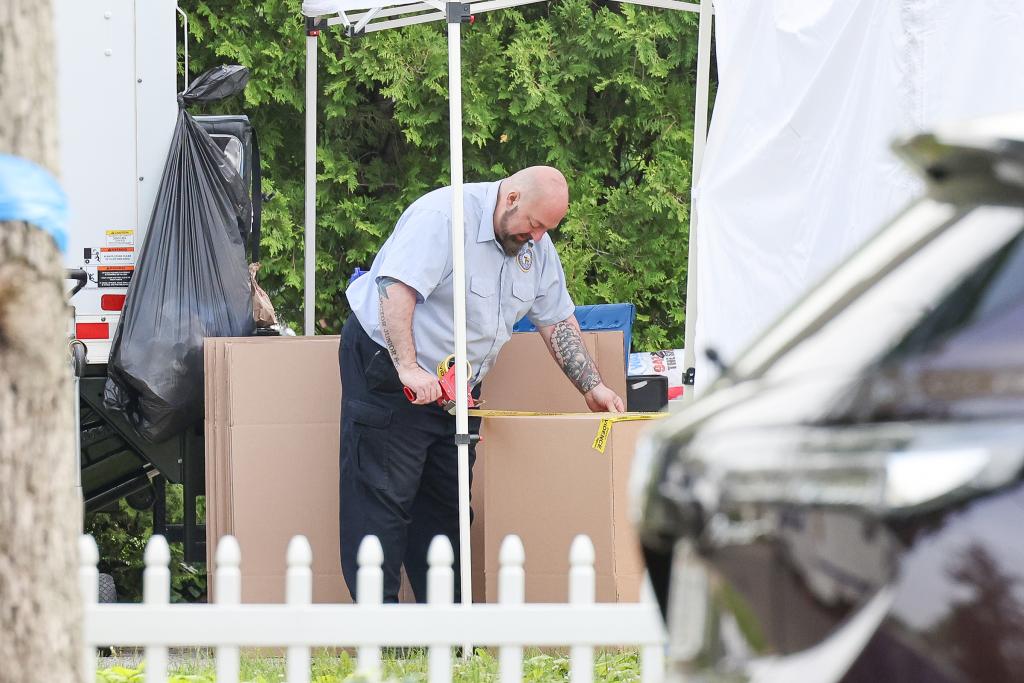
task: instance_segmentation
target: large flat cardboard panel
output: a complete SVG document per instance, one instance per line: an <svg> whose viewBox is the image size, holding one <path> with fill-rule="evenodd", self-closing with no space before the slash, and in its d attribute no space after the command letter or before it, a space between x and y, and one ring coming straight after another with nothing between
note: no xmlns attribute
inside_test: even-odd
<svg viewBox="0 0 1024 683"><path fill-rule="evenodd" d="M485 539L485 497L483 454L483 443L477 443L477 457L473 469L473 481L471 487L471 505L473 516L470 535L472 572L473 602L487 602L486 595L484 573L486 552Z"/></svg>
<svg viewBox="0 0 1024 683"><path fill-rule="evenodd" d="M332 421L338 424L340 413L340 377L338 365L339 336L318 336L314 337L258 337L226 340L229 349L230 385L228 396L231 424L300 424Z"/></svg>
<svg viewBox="0 0 1024 683"><path fill-rule="evenodd" d="M349 594L341 572L338 519L338 452L339 436L337 424L313 425L245 425L230 428L234 450L229 479L234 490L233 503L236 507L233 531L242 549L243 602L255 602L279 595L277 585L284 586L287 545L295 534L305 535L313 550L314 602L350 602ZM398 598L403 602L414 602L414 596L405 578ZM253 579L257 582L252 589L245 588Z"/></svg>
<svg viewBox="0 0 1024 683"><path fill-rule="evenodd" d="M235 512L233 532L241 545L243 584L246 576L271 573L271 568L283 566L288 543L294 535L305 535L313 550L313 574L340 576L338 513L338 425L334 422L325 424L236 426L231 428L232 445L231 482Z"/></svg>
<svg viewBox="0 0 1024 683"><path fill-rule="evenodd" d="M211 567L214 557L214 549L209 541L217 537L214 506L219 497L213 488L216 484L216 477L213 471L215 460L212 454L215 450L213 443L215 436L214 422L212 418L212 405L217 392L213 389L212 375L214 371L211 359L213 350L212 340L204 340L203 353L204 357L204 473L206 488L206 495L205 499L207 540L206 547L206 565Z"/></svg>
<svg viewBox="0 0 1024 683"><path fill-rule="evenodd" d="M212 381L215 388L214 409L214 474L216 478L215 533L215 539L225 534L233 533L232 492L230 485L230 458L229 419L227 399L229 386L229 350L226 338L221 338L214 342L212 361L214 365L214 376ZM207 491L212 488L208 484Z"/></svg>
<svg viewBox="0 0 1024 683"><path fill-rule="evenodd" d="M207 567L213 567L212 561L216 550L216 540L226 533L228 509L228 491L224 490L225 477L223 473L225 456L223 444L225 439L224 432L227 422L227 417L224 400L225 394L225 346L222 338L207 338L204 343L204 355L205 379L204 383L205 435L204 450L206 477L206 531ZM212 595L213 582L210 576L209 590Z"/></svg>
<svg viewBox="0 0 1024 683"><path fill-rule="evenodd" d="M220 345L220 352L217 361L220 368L218 375L218 384L221 395L219 401L222 408L223 418L218 431L219 435L218 449L219 473L221 484L222 499L221 512L221 528L226 533L234 533L234 513L233 488L231 484L231 468L232 454L230 428L230 413L228 400L230 395L231 378L230 355L230 346L226 341Z"/></svg>
<svg viewBox="0 0 1024 683"><path fill-rule="evenodd" d="M586 402L552 358L539 332L513 334L511 340L504 345L494 365L482 383L481 396L486 409L550 412L589 413ZM619 331L582 332L584 343L595 362L604 382L624 400L626 395L625 360L623 346L623 333Z"/></svg>
<svg viewBox="0 0 1024 683"><path fill-rule="evenodd" d="M597 453L591 446L603 415L578 414L555 416L519 416L484 418L483 436L487 447L487 464L485 470L485 594L488 601L496 599L499 549L506 535L517 534L522 539L526 553L526 592L528 601L557 602L566 600L571 540L578 534L588 534L595 546L595 569L598 579L598 602L634 599L638 596L641 571L634 532L626 516L626 484L637 434L649 424L645 422L616 422L605 454Z"/></svg>
<svg viewBox="0 0 1024 683"><path fill-rule="evenodd" d="M616 551L614 555L615 566L614 571L617 577L642 576L645 571L645 566L633 523L629 515L629 482L637 439L642 431L651 426L650 422L639 421L616 423L612 430L610 451L612 459L613 475L612 515L614 540ZM639 601L639 585L624 580L620 585L620 589L628 591L632 594L635 585L636 594L628 598L620 593L618 600L629 602Z"/></svg>
<svg viewBox="0 0 1024 683"><path fill-rule="evenodd" d="M204 398L205 402L205 417L208 422L222 423L226 421L228 416L227 405L225 401L226 395L223 390L223 386L225 379L224 374L227 370L226 357L228 338L206 338L204 342L204 356L206 380L205 385L207 392Z"/></svg>

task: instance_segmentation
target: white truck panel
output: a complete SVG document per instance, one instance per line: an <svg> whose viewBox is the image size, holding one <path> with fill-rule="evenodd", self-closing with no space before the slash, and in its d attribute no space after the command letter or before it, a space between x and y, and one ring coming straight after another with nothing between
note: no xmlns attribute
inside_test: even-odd
<svg viewBox="0 0 1024 683"><path fill-rule="evenodd" d="M102 295L123 295L141 249L174 126L176 115L176 21L174 0L55 0L57 47L61 180L69 201L69 236L65 264L69 268L84 268L89 275L89 284L72 299L78 323L93 323L93 334L106 323L107 337L86 340L89 363L106 363L111 340L120 316L118 310L103 310Z"/></svg>

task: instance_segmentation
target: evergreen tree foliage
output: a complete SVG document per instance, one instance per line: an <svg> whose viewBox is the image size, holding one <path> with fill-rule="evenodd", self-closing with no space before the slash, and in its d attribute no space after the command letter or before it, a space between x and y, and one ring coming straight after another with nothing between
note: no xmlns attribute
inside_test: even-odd
<svg viewBox="0 0 1024 683"><path fill-rule="evenodd" d="M483 14L463 29L464 161L466 182L498 179L528 165L549 164L563 170L570 183L571 207L559 230L552 232L576 303L634 302L638 309L634 349L680 347L683 335L697 38L697 14L581 0L553 1ZM316 332L337 333L348 311L343 289L354 266L367 268L404 208L423 193L449 183L447 43L443 21L347 38L339 28L322 31L319 44ZM190 75L220 63L239 62L253 71L243 104L230 100L218 110L248 113L260 133L266 191L274 195L264 208L262 279L283 319L302 327L305 33L298 0L194 0L180 3L190 16Z"/></svg>

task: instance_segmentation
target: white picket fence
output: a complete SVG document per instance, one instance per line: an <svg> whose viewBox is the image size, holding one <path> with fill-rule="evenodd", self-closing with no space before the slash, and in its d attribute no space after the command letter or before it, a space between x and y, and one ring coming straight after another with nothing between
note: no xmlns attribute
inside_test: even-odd
<svg viewBox="0 0 1024 683"><path fill-rule="evenodd" d="M85 601L85 680L94 681L97 645L144 646L147 683L167 681L168 647L215 647L217 683L236 683L239 678L239 647L287 647L286 680L290 683L309 683L312 647L358 647L358 670L371 674L380 670L381 646L428 646L429 681L452 681L452 647L467 644L498 647L500 680L505 683L522 681L523 646L570 646L570 677L573 683L592 683L595 646L641 646L641 680L652 683L663 679L665 631L649 591L641 604L595 604L594 548L588 536L577 536L570 549L569 604L524 604L524 548L518 536L506 536L500 551L499 602L494 604L453 605L453 551L446 537L436 537L428 550L428 605L383 605L383 553L377 537L366 537L358 550L357 604L312 604L312 552L306 537L294 536L287 549L286 604L241 604L240 546L232 536L222 538L216 550L215 597L211 604L170 604L170 551L163 536L153 536L145 551L143 604L97 604L97 548L91 536L81 537L80 585Z"/></svg>

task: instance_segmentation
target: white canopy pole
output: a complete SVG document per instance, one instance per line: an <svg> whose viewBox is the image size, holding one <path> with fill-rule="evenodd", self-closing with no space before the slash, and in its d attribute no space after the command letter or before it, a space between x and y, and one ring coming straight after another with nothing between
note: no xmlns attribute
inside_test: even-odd
<svg viewBox="0 0 1024 683"><path fill-rule="evenodd" d="M712 0L700 0L697 75L693 143L693 159L691 171L691 197L686 302L684 368L695 368L696 348L694 338L696 321L699 313L697 296L698 282L697 275L698 271L697 244L698 216L696 210L695 193L699 177L707 135L707 124L709 97L709 81L712 23ZM693 387L689 386L683 397L688 402L695 398Z"/></svg>
<svg viewBox="0 0 1024 683"><path fill-rule="evenodd" d="M304 288L304 335L314 335L315 299L315 253L316 199L316 123L318 30L307 30L306 51L305 108L305 231L304 266L305 275Z"/></svg>
<svg viewBox="0 0 1024 683"><path fill-rule="evenodd" d="M471 564L468 405L466 389L468 385L466 337L462 134L461 47L461 22L466 5L450 1L446 6L448 25L451 182L452 192L452 238L456 375L456 440L458 455L458 464L461 603L467 606L472 603L472 568ZM306 86L306 153L305 270L305 335L314 333L316 181L316 56L318 30L308 29L307 34ZM360 0L323 0L310 13L318 16L329 13L365 9L373 11L365 15L324 19L326 25L344 23L347 27L351 19L362 20L360 26L368 32L439 19L445 15L436 12L395 20L375 21L405 11L402 7ZM693 176L696 183L706 133L710 44L711 0L700 0L700 26ZM474 13L533 3L542 0L490 0L468 5L468 11ZM675 0L623 0L682 11L697 11L695 3ZM695 297L691 293L688 297L686 331L688 363L692 362L691 320L695 319ZM691 211L690 292L695 292L694 219ZM423 7L439 7L435 0L428 0ZM465 657L472 653L468 643L463 650Z"/></svg>
<svg viewBox="0 0 1024 683"><path fill-rule="evenodd" d="M458 469L461 603L465 605L472 604L472 581L470 543L468 402L466 388L468 384L467 368L465 288L463 178L462 139L462 116L460 14L457 3L450 3L448 21L450 140L452 202L452 232L456 390L456 441L458 452ZM469 656L471 649L468 645L463 648L464 656Z"/></svg>

